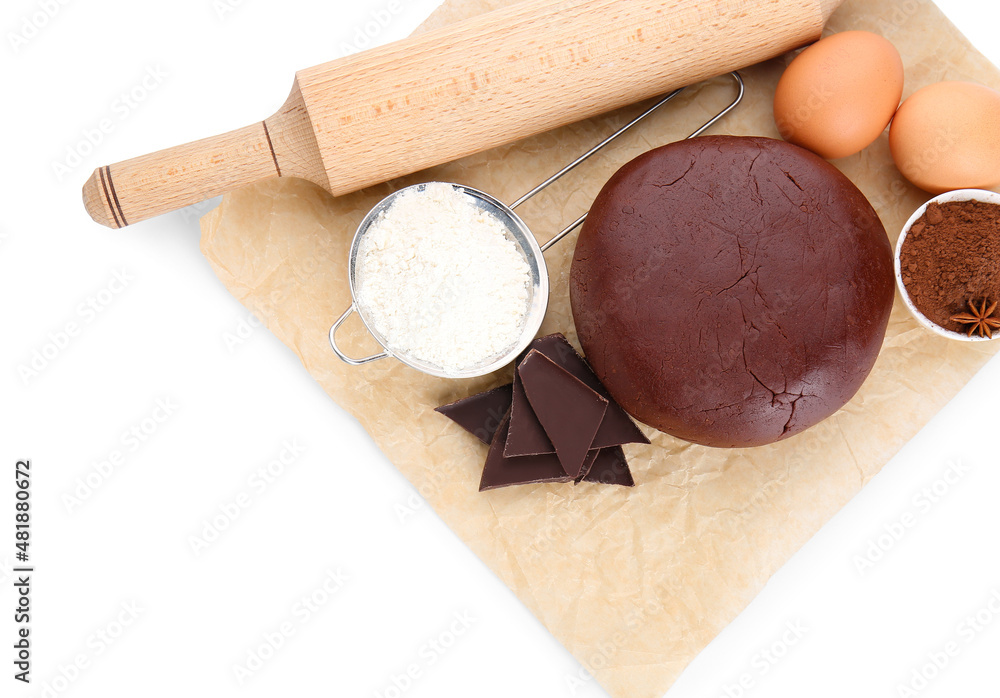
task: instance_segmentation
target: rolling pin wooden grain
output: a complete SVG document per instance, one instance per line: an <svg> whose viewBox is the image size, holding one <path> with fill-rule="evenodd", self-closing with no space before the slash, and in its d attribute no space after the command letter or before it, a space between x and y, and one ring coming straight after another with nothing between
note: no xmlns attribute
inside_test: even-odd
<svg viewBox="0 0 1000 698"><path fill-rule="evenodd" d="M82 189L89 216L105 226L119 228L276 175L304 178L340 195L580 120L765 60L818 39L824 23L843 0L527 0L438 30L298 72L290 95L276 115L241 129L96 169Z"/></svg>

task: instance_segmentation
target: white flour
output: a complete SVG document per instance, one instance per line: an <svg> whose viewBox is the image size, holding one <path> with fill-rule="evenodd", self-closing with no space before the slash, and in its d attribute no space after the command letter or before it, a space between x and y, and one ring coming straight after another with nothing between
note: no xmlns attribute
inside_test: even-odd
<svg viewBox="0 0 1000 698"><path fill-rule="evenodd" d="M430 363L450 372L473 368L510 350L520 337L527 315L530 295L530 268L515 243L506 236L504 225L496 217L478 208L466 194L449 184L431 183L422 191L405 191L378 217L361 242L357 263L357 299L373 328L383 336L390 349Z"/></svg>

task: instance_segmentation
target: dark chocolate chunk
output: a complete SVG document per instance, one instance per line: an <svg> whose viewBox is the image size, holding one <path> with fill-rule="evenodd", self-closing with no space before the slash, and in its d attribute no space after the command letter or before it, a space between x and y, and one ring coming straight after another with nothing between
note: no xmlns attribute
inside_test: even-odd
<svg viewBox="0 0 1000 698"><path fill-rule="evenodd" d="M512 385L508 384L491 390L468 397L440 407L435 410L449 418L488 445L492 442L502 420L511 407L512 397Z"/></svg>
<svg viewBox="0 0 1000 698"><path fill-rule="evenodd" d="M649 444L649 441L624 410L618 405L587 363L562 334L552 334L534 340L527 351L536 350L567 371L594 391L609 401L605 417L591 447L600 449L632 443Z"/></svg>
<svg viewBox="0 0 1000 698"><path fill-rule="evenodd" d="M585 476L576 480L581 481L632 487L634 483L623 449L619 446L601 449L596 452L596 458Z"/></svg>
<svg viewBox="0 0 1000 698"><path fill-rule="evenodd" d="M588 452L602 422L609 403L607 399L603 397L539 352L532 350L516 368L530 405L554 447L558 458L567 474L575 479L582 471Z"/></svg>
<svg viewBox="0 0 1000 698"><path fill-rule="evenodd" d="M531 403L519 374L515 371L515 382L440 407L436 409L490 446L480 485L481 491L513 485L552 482L582 481L629 486L634 485L623 451L618 444L599 448L592 445L604 434L607 440L624 437L629 442L648 442L627 416L611 400L607 405L595 438L586 451L575 478L571 478L562 464ZM551 364L548 369L560 369L570 377L559 376L567 383L577 389L569 394L559 389L545 391L545 400L561 410L564 402L574 403L582 385L594 392L588 395L592 402L609 396L583 359L560 333L536 339L528 350L533 349ZM520 407L523 428L520 441L514 438L515 415ZM514 442L520 448L537 452L526 455L511 456L506 453ZM537 372L538 366L529 365L529 372ZM573 444L577 452L585 444ZM624 415L625 425L617 418ZM527 355L519 358L518 366Z"/></svg>
<svg viewBox="0 0 1000 698"><path fill-rule="evenodd" d="M518 365L531 349L536 349L603 397L609 400L609 406L591 449L599 449L631 443L649 444L648 440L623 409L615 403L588 365L561 333L535 339L526 351L518 359ZM537 419L528 407L516 370L513 394L514 405L509 436L505 449L506 457L556 452Z"/></svg>
<svg viewBox="0 0 1000 698"><path fill-rule="evenodd" d="M575 478L575 482L579 482L587 477L601 451L597 449L593 449L588 452L580 472Z"/></svg>
<svg viewBox="0 0 1000 698"><path fill-rule="evenodd" d="M479 490L484 491L514 485L553 482L568 482L573 479L563 469L557 456L552 454L507 458L502 454L507 437L510 421L510 412L508 411L501 423L492 442L483 471Z"/></svg>
<svg viewBox="0 0 1000 698"><path fill-rule="evenodd" d="M535 414L525 393L521 379L517 371L515 371L513 387L512 407L509 433L503 453L507 457L547 454L555 454L555 448Z"/></svg>

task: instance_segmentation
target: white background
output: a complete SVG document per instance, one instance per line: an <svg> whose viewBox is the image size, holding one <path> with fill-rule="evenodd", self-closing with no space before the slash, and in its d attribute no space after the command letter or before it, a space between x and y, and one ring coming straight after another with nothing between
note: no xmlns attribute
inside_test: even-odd
<svg viewBox="0 0 1000 698"><path fill-rule="evenodd" d="M41 0L5 0L0 23L0 89L3 130L0 225L0 466L28 456L33 462L35 587L33 596L34 682L29 689L13 682L12 479L8 469L0 478L0 695L413 696L600 696L594 681L570 688L581 667L419 499L356 423L330 401L286 348L261 328L236 345L225 342L250 316L222 287L199 252L197 215L189 210L116 232L92 224L80 204L80 187L94 167L245 125L272 113L283 102L295 70L339 56L384 0L234 0L222 16L213 0L150 3L127 0L51 0L54 15L15 51L9 37L45 5ZM670 692L671 698L740 695L730 684L749 673L752 696L850 695L895 697L915 669L954 638L961 650L921 696L995 695L1000 618L970 637L958 627L1000 591L997 418L1000 365L995 359L868 487L784 567L752 605L704 651ZM946 12L998 64L1000 13L994 2L940 0ZM854 559L908 510L918 519L872 569L860 574ZM403 0L403 11L377 32L377 43L404 37L433 9L437 0ZM241 686L233 669L286 621L295 633ZM242 492L248 496L237 520L199 555L189 539ZM73 322L80 332L26 383L17 371ZM944 475L953 460L968 469L926 513L914 498ZM78 506L66 504L82 480L118 451L124 460ZM305 619L297 600L321 588L328 570L348 579ZM261 491L252 474L281 455L286 441L302 448ZM475 620L443 655L430 646L463 613ZM118 97L140 85L148 70L151 91L132 108ZM404 691L387 690L411 662L422 672ZM78 144L105 117L112 130L90 149ZM806 628L790 648L780 645L787 622ZM122 615L122 604L138 605L138 619ZM776 643L777 661L761 655ZM128 285L111 281L124 270ZM121 633L108 645L100 635Z"/></svg>

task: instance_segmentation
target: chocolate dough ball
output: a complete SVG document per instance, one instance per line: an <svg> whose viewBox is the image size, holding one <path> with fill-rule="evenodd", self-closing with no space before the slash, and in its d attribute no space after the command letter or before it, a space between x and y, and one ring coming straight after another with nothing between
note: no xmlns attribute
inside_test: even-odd
<svg viewBox="0 0 1000 698"><path fill-rule="evenodd" d="M711 136L675 143L642 155L618 171L599 194L578 240L571 272L571 303L579 337L589 362L613 396L635 418L679 438L711 447L761 446L794 435L830 416L852 398L873 367L882 343L894 296L893 262L889 240L875 211L860 191L832 165L796 145L765 138Z"/></svg>

